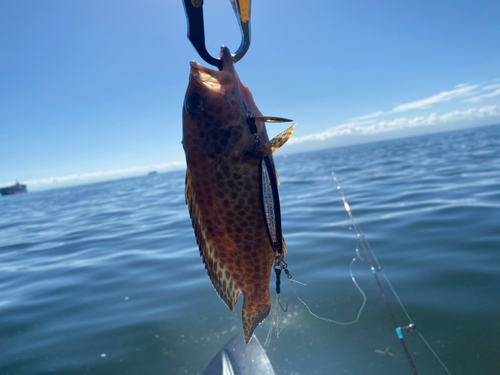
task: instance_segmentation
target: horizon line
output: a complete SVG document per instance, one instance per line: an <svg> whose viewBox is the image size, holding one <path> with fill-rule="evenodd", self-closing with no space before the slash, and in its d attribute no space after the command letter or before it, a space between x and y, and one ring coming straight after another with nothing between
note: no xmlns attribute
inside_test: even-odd
<svg viewBox="0 0 500 375"><path fill-rule="evenodd" d="M26 185L43 185L39 188L35 188L35 191L44 191L62 188L88 185L105 182L115 181L121 179L133 178L145 176L150 172L160 170L158 173L168 173L180 171L185 167L185 161L176 161L172 162L164 163L105 171L101 171L78 174L74 174L61 177L52 177L33 180L27 180L22 182L16 181ZM472 125L454 129L448 129L440 131L428 132L421 134L398 135L398 136L391 138L372 140L359 140L342 145L330 145L312 150L299 150L295 151L291 150L286 154L298 154L352 146L363 144L369 144L408 138L413 138L465 130L473 128L480 128L492 126L499 126L500 122L484 125ZM6 187L14 184L17 182L12 182L5 184L0 184L0 187Z"/></svg>

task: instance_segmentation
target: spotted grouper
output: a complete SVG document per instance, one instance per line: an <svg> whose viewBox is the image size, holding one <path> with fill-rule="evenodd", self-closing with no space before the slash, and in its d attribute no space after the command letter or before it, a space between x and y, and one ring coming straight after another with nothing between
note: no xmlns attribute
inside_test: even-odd
<svg viewBox="0 0 500 375"><path fill-rule="evenodd" d="M284 144L291 137L293 126L269 141L264 122L256 121L258 143L248 124L247 119L250 113L254 116L262 116L255 103L249 89L241 83L235 70L233 60L227 47L222 47L220 56L223 61L223 71L215 71L204 67L194 61L190 63L191 68L183 112L183 145L187 164L185 194L199 250L214 289L230 310L234 312L240 293L244 295L242 318L245 341L249 342L256 327L268 316L271 305L269 286L274 257L267 230L262 202L259 175L259 165L265 157L270 156L273 171L272 153ZM286 248L283 240L284 253Z"/></svg>

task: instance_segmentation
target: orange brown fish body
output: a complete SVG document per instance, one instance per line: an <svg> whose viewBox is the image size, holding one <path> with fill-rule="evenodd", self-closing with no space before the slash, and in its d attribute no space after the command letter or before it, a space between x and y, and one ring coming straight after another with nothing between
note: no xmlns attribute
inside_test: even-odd
<svg viewBox="0 0 500 375"><path fill-rule="evenodd" d="M269 315L271 304L269 292L269 284L274 258L267 231L260 195L259 165L263 158L271 154L288 140L293 130L281 134L269 143L264 122L256 121L258 136L263 145L258 146L246 120L249 110L255 116L262 116L256 105L248 88L242 85L234 68L234 63L227 47L222 47L221 55L224 65L222 72L208 69L193 61L183 111L183 145L187 161L186 184L186 200L202 258L215 290L233 313L241 292L244 296L242 316L245 339L248 344L255 328Z"/></svg>

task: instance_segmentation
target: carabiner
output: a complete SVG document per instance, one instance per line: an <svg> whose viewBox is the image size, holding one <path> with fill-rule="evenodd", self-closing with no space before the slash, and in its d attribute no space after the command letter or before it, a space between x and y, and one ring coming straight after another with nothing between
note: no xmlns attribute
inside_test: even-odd
<svg viewBox="0 0 500 375"><path fill-rule="evenodd" d="M205 41L203 10L203 0L183 0L185 10L187 19L188 32L187 36L203 60L208 63L215 66L221 71L223 67L223 60L214 58L210 55L206 48ZM251 40L250 19L250 14L251 0L230 0L239 24L242 37L241 43L237 51L232 55L234 62L238 62L245 55L249 48Z"/></svg>

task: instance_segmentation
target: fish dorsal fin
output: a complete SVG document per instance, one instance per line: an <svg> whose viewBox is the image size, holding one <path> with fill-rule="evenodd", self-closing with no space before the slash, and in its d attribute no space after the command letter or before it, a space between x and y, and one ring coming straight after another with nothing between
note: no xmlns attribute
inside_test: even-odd
<svg viewBox="0 0 500 375"><path fill-rule="evenodd" d="M276 151L284 145L290 138L295 128L296 123L290 127L273 138L273 139L259 147L258 150L262 152L262 157L264 158L270 155Z"/></svg>
<svg viewBox="0 0 500 375"><path fill-rule="evenodd" d="M223 262L219 258L215 250L215 245L206 226L201 209L198 204L190 169L187 167L186 175L185 194L186 202L189 208L189 212L195 233L196 239L202 259L213 286L218 295L232 312L235 310L237 302L241 292L236 283L233 279L230 274L225 268Z"/></svg>

